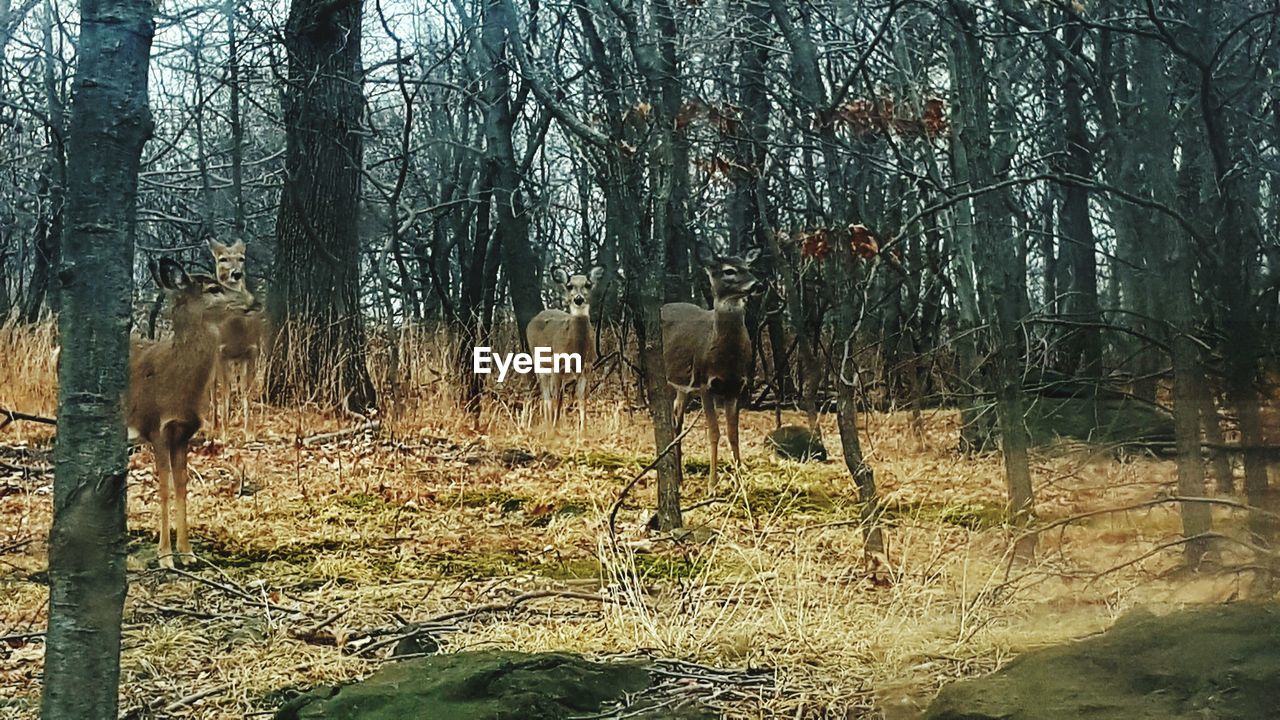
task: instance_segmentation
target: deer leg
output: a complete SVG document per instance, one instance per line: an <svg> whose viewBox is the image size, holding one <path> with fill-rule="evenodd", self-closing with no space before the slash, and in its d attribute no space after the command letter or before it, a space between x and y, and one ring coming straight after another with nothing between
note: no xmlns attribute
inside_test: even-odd
<svg viewBox="0 0 1280 720"><path fill-rule="evenodd" d="M553 375L553 384L554 390L553 394L554 410L554 423L557 427L563 410L563 400L565 384L564 379L559 375Z"/></svg>
<svg viewBox="0 0 1280 720"><path fill-rule="evenodd" d="M188 442L184 440L176 443L172 449L173 459L172 466L175 500L175 519L178 559L180 564L190 560L194 558L188 532L187 509L187 501L188 479L187 468Z"/></svg>
<svg viewBox="0 0 1280 720"><path fill-rule="evenodd" d="M729 444L734 464L740 466L741 460L739 449L739 398L735 395L724 400L724 406Z"/></svg>
<svg viewBox="0 0 1280 720"><path fill-rule="evenodd" d="M585 375L579 374L576 383L576 400L578 412L578 435L580 441L585 429L585 400L587 383L587 379Z"/></svg>
<svg viewBox="0 0 1280 720"><path fill-rule="evenodd" d="M159 567L166 569L173 569L173 562L170 533L169 512L169 490L171 478L172 459L169 446L164 437L165 432L161 430L156 441L151 444L155 460L158 498L158 546L157 555Z"/></svg>
<svg viewBox="0 0 1280 720"><path fill-rule="evenodd" d="M541 402L541 421L544 428L549 425L551 408L550 397L550 390L548 380L542 376L538 376L537 381L540 392Z"/></svg>
<svg viewBox="0 0 1280 720"><path fill-rule="evenodd" d="M677 435L682 431L683 420L688 393L684 390L676 389L673 404L673 418L674 430Z"/></svg>
<svg viewBox="0 0 1280 720"><path fill-rule="evenodd" d="M708 442L710 446L709 472L708 485L714 486L717 472L718 458L718 441L720 435L714 401L711 392L704 389L701 394L704 412L706 420Z"/></svg>

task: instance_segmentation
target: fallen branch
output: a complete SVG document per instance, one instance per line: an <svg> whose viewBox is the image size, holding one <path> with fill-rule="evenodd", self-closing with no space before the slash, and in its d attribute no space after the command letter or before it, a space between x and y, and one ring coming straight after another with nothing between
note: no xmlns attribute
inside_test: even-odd
<svg viewBox="0 0 1280 720"><path fill-rule="evenodd" d="M40 467L21 465L16 465L8 463L0 462L0 471L20 473L24 475L45 475L53 472L53 468L49 467Z"/></svg>
<svg viewBox="0 0 1280 720"><path fill-rule="evenodd" d="M395 629L395 634L361 648L353 654L358 657L367 656L380 649L394 644L405 638L420 634L425 631L436 630L446 631L456 629L446 624L452 621L470 619L482 614L511 611L532 600L551 598L574 599L605 603L619 601L615 598L593 593L559 590L539 590L521 594L505 602L495 602L445 613ZM385 631L374 630L365 633L363 637L368 638L386 634Z"/></svg>
<svg viewBox="0 0 1280 720"><path fill-rule="evenodd" d="M305 446L358 434L368 431L376 431L380 429L381 425L380 421L375 420L355 427L337 431L317 434L300 439L300 443Z"/></svg>
<svg viewBox="0 0 1280 720"><path fill-rule="evenodd" d="M0 430L16 421L26 421L56 426L56 419L48 417L15 411L7 408L0 407L0 415L5 419L0 424Z"/></svg>
<svg viewBox="0 0 1280 720"><path fill-rule="evenodd" d="M614 503L609 514L609 521L608 525L611 543L616 544L616 517L626 497L638 482L650 471L656 467L659 462L675 448L679 446L684 437L691 431L696 424L696 420L691 422L668 445L664 450L660 453L634 477L623 489Z"/></svg>

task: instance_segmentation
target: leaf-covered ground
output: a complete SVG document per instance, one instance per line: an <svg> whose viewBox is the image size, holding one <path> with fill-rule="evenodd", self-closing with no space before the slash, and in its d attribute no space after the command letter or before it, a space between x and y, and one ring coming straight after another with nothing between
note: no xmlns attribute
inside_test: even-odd
<svg viewBox="0 0 1280 720"><path fill-rule="evenodd" d="M356 679L373 673L413 630L418 649L564 650L600 656L636 653L730 670L773 669L771 683L719 684L704 696L729 717L915 717L944 682L994 669L1021 651L1097 632L1134 605L1160 610L1241 593L1243 582L1226 573L1183 576L1177 546L1161 549L1180 529L1176 509L1165 505L1094 515L1043 534L1036 565L1014 565L1007 554L1011 532L999 523L1005 490L998 456L967 457L956 452L956 415L943 410L924 415L924 438L915 438L905 414L864 416L864 445L887 509L888 554L870 564L863 556L855 489L838 455L833 418L823 418L834 460L816 465L774 460L762 439L774 425L773 413L744 413L744 467L708 486L702 428L694 429L686 444L688 534L673 539L647 530L656 481L642 480L620 511L616 541L609 540L608 513L620 491L653 456L646 414L620 396L595 398L583 439L566 430L548 440L529 421L532 394L510 388L487 409L479 427L429 391L380 429L303 443L304 438L360 424L314 412L260 408L251 438L231 429L227 441L204 440L193 453L192 523L200 565L180 574L155 569L154 489L149 450L133 455L130 479L130 591L126 608L122 708L133 717L238 718L268 713L298 690ZM49 429L20 422L0 432L0 443L10 448L0 486L0 718L35 718L38 709L51 475L12 467L43 468ZM1040 522L1147 501L1173 489L1173 463L1149 458L1120 459L1106 450L1060 445L1034 456ZM48 389L0 390L0 404L52 413ZM1220 527L1238 527L1238 518L1214 511Z"/></svg>

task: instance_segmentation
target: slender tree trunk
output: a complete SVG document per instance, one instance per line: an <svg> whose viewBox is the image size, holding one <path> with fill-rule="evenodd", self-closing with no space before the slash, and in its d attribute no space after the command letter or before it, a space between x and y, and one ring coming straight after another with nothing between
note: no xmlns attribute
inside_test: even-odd
<svg viewBox="0 0 1280 720"><path fill-rule="evenodd" d="M986 191L973 199L973 216L977 242L974 257L981 297L986 301L986 316L993 319L991 367L985 383L994 396L1009 496L1008 514L1015 527L1028 524L1035 509L1027 450L1029 442L1023 420L1021 337L1018 324L1026 301L1021 296L1025 272L1018 260L1017 239L1011 231L1013 225L1007 205L995 192ZM991 140L996 134L985 88L987 84L984 55L978 35L977 15L972 7L957 0L948 1L960 28L951 44L955 112L953 150L958 147L966 159L968 174L957 178L973 191L988 187L995 181L995 153ZM1034 554L1035 538L1028 534L1014 551L1025 558Z"/></svg>
<svg viewBox="0 0 1280 720"><path fill-rule="evenodd" d="M58 296L59 288L54 276L59 265L62 240L66 180L66 155L63 135L67 131L63 101L59 90L57 70L58 60L54 50L53 33L56 17L52 2L46 0L42 34L43 64L42 73L48 122L46 129L49 141L48 153L37 184L37 193L41 200L41 211L35 229L35 265L22 313L25 323L35 323L45 307L54 313L59 309Z"/></svg>
<svg viewBox="0 0 1280 720"><path fill-rule="evenodd" d="M228 104L228 116L231 146L229 151L231 170L231 185L233 212L233 228L232 241L247 241L247 218L243 185L243 139L244 129L241 115L239 42L237 18L237 0L225 0L223 10L225 18L227 38L227 85L229 93Z"/></svg>
<svg viewBox="0 0 1280 720"><path fill-rule="evenodd" d="M512 302L522 346L526 346L525 333L528 322L543 309L537 261L529 242L529 220L520 191L520 175L513 143L515 119L512 107L511 86L507 55L508 33L520 32L516 17L510 16L505 0L485 0L481 41L487 66L482 93L485 145L484 160L493 182L493 208L496 213L495 234Z"/></svg>
<svg viewBox="0 0 1280 720"><path fill-rule="evenodd" d="M1060 369L1065 375L1081 376L1089 381L1095 391L1102 374L1102 360L1101 313L1098 298L1096 249L1090 214L1090 197L1088 189L1078 184L1069 184L1063 190L1063 202L1061 211L1062 235L1062 256L1070 281L1064 304L1067 318L1084 326L1070 329L1064 338L1063 364ZM1065 171L1077 177L1091 177L1093 172L1092 145L1084 110L1084 86L1075 72L1065 72L1063 80ZM1065 44L1076 55L1082 54L1084 29L1079 19L1069 12L1065 33ZM1096 398L1096 392L1090 391L1090 398Z"/></svg>
<svg viewBox="0 0 1280 720"><path fill-rule="evenodd" d="M289 62L289 76L284 113L286 132L285 176L277 222L273 286L267 303L276 333L265 391L276 401L315 401L361 413L375 405L377 397L366 366L366 342L359 301L360 275L359 196L362 156L363 74L360 63L362 0L293 0L284 36Z"/></svg>
<svg viewBox="0 0 1280 720"><path fill-rule="evenodd" d="M58 324L60 344L58 433L56 442L53 520L49 540L49 614L41 714L48 720L71 718L117 720L122 609L126 593L126 481L128 464L124 400L127 388L138 171L142 149L153 128L148 105L147 70L154 25L150 0L80 0L79 57L69 131L70 172L67 193L67 229L59 275L64 301Z"/></svg>

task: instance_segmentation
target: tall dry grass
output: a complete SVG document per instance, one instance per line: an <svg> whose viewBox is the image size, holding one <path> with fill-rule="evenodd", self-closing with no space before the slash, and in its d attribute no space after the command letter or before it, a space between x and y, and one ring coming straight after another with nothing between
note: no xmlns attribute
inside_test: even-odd
<svg viewBox="0 0 1280 720"><path fill-rule="evenodd" d="M21 412L48 417L55 417L57 408L57 367L58 353L56 323L52 320L46 320L32 325L13 323L0 324L0 407ZM51 433L50 427L19 421L4 430L11 437L19 439L47 438Z"/></svg>

